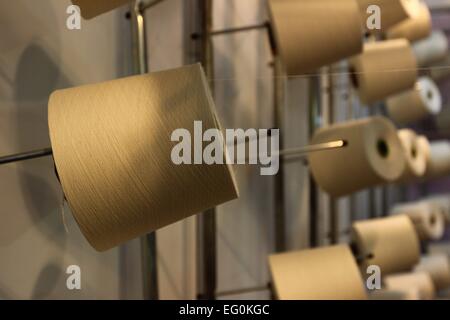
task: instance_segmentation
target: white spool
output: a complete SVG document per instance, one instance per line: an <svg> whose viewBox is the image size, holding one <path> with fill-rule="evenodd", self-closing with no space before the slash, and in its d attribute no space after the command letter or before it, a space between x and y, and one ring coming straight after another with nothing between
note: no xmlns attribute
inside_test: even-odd
<svg viewBox="0 0 450 320"><path fill-rule="evenodd" d="M443 31L433 31L431 35L427 38L417 42L413 44L413 49L419 66L422 67L428 66L433 63L438 62L444 59L448 54L448 50L449 46L448 43L448 39L446 35Z"/></svg>
<svg viewBox="0 0 450 320"><path fill-rule="evenodd" d="M450 174L450 141L435 141L430 144L430 155L427 161L427 168L425 176L427 178L439 178L444 177Z"/></svg>
<svg viewBox="0 0 450 320"><path fill-rule="evenodd" d="M420 1L419 6L413 14L408 19L404 20L399 23L395 25L387 31L386 35L387 39L398 39L400 38L407 39L412 42L425 38L429 36L432 30L431 14L428 6L424 3Z"/></svg>
<svg viewBox="0 0 450 320"><path fill-rule="evenodd" d="M433 300L436 294L436 290L431 277L428 273L424 272L413 272L415 273L402 274L389 276L384 279L385 288L389 290L402 291L408 291L414 288L419 291L419 295L421 300Z"/></svg>
<svg viewBox="0 0 450 320"><path fill-rule="evenodd" d="M447 55L444 59L431 65L430 68L430 77L434 80L438 82L440 81L444 81L450 77L450 55Z"/></svg>
<svg viewBox="0 0 450 320"><path fill-rule="evenodd" d="M428 157L429 149L420 144L419 138L415 132L409 129L398 130L398 134L406 161L406 165L404 170L401 176L398 180L398 182L407 182L411 180L423 177L426 171L427 157Z"/></svg>
<svg viewBox="0 0 450 320"><path fill-rule="evenodd" d="M196 135L194 122L201 121L203 129L217 132L220 128L208 83L200 64L185 67L73 88L55 91L49 101L49 129L56 168L69 206L82 232L93 247L100 251L104 251L137 237L152 232L239 196L232 168L225 163L208 165L204 162L196 165L176 164L171 156L174 146L178 144L170 138L180 128L192 137ZM219 136L217 142L224 145L223 138ZM226 146L221 152L226 157Z"/></svg>
<svg viewBox="0 0 450 320"><path fill-rule="evenodd" d="M359 8L356 0L276 0L268 0L270 17L274 36L279 52L288 75L295 76L302 74L316 72L318 68L334 63L359 53L362 51L363 37ZM329 11L331 8L333 16L330 20Z"/></svg>
<svg viewBox="0 0 450 320"><path fill-rule="evenodd" d="M444 254L431 254L433 255L423 256L421 259L419 264L415 267L415 271L421 272L425 272L429 273L433 281L436 290L440 290L447 289L450 285L450 268L449 257Z"/></svg>
<svg viewBox="0 0 450 320"><path fill-rule="evenodd" d="M445 230L445 218L438 206L432 203L425 201L418 201L420 202L415 202L396 205L391 211L391 215L405 215L409 217L413 223L419 237L423 241L434 240L438 240L443 237Z"/></svg>
<svg viewBox="0 0 450 320"><path fill-rule="evenodd" d="M387 107L390 118L402 125L413 123L433 115L437 115L442 109L442 97L439 89L432 79L425 77L421 77L416 83L415 87L412 89L391 97L386 100Z"/></svg>
<svg viewBox="0 0 450 320"><path fill-rule="evenodd" d="M426 201L434 204L439 207L439 208L444 216L446 224L450 224L450 195L437 195L426 198L424 201Z"/></svg>
<svg viewBox="0 0 450 320"><path fill-rule="evenodd" d="M417 288L408 288L410 289L392 290L384 289L371 291L369 294L369 300L383 300L381 301L392 300L396 301L403 300L421 300L420 290Z"/></svg>
<svg viewBox="0 0 450 320"><path fill-rule="evenodd" d="M360 98L363 103L368 104L384 100L390 96L404 91L413 88L417 80L417 62L410 44L406 39L396 39L395 40L381 41L366 43L362 54L352 57L349 61L351 78L353 86L357 91Z"/></svg>
<svg viewBox="0 0 450 320"><path fill-rule="evenodd" d="M420 254L419 238L412 222L407 216L402 215L356 222L352 226L352 243L354 243L357 253L360 258L360 267L362 272L367 276L367 268L372 265L379 266L383 275L409 271L419 262Z"/></svg>
<svg viewBox="0 0 450 320"><path fill-rule="evenodd" d="M312 173L319 186L332 196L339 197L370 187L396 181L404 170L405 160L396 129L390 120L382 117L373 117L364 119L337 124L317 131L312 139L311 144L319 144L337 140L344 140L348 143L345 148L309 154L309 162Z"/></svg>
<svg viewBox="0 0 450 320"><path fill-rule="evenodd" d="M319 248L287 253L276 254L269 256L269 265L272 277L274 290L278 299L283 300L366 300L367 296L362 279L361 275L354 257L348 245L340 245L335 246Z"/></svg>

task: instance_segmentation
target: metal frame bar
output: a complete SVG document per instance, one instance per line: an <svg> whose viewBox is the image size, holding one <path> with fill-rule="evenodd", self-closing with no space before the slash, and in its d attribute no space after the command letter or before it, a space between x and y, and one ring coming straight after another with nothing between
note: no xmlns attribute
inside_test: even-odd
<svg viewBox="0 0 450 320"><path fill-rule="evenodd" d="M270 26L269 22L265 22L263 23L240 27L224 29L220 30L210 31L209 33L209 37L228 34L243 32L256 30L268 28L268 26ZM203 37L205 33L193 33L190 37L194 40L196 40Z"/></svg>
<svg viewBox="0 0 450 320"><path fill-rule="evenodd" d="M277 47L275 39L271 25L269 21L265 21L265 22L257 24L239 27L234 28L230 28L219 30L212 30L206 35L211 38L212 37L231 34L243 32L246 32L263 29L266 29L268 34L269 42L274 58L277 54ZM199 40L205 37L205 32L200 32L198 33L191 33L191 40Z"/></svg>
<svg viewBox="0 0 450 320"><path fill-rule="evenodd" d="M314 145L309 145L302 147L287 149L280 150L277 154L281 157L292 159L303 157L311 153L325 151L335 149L342 148L346 146L346 141L342 140L338 140ZM28 160L45 157L53 155L53 151L50 147L48 148L31 151L15 154L0 157L0 165L23 161Z"/></svg>
<svg viewBox="0 0 450 320"><path fill-rule="evenodd" d="M130 17L132 36L132 43L134 70L136 74L144 74L149 72L149 68L147 52L146 21L144 14L144 10L162 1L155 1L148 3L142 0L136 0L134 4L131 5ZM142 275L143 281L143 298L146 300L158 300L159 298L158 276L157 259L157 244L156 231L140 238L141 252Z"/></svg>
<svg viewBox="0 0 450 320"><path fill-rule="evenodd" d="M274 184L275 192L275 197L274 201L275 205L275 217L274 222L275 226L275 252L282 252L286 250L286 237L285 230L286 226L285 201L285 196L284 157L280 157L279 171L275 178ZM284 92L282 70L280 58L278 55L274 54L273 75L274 73L273 88L273 98L274 126L280 130L279 145L280 149L284 150L284 135L282 129L284 127L283 122L284 110L283 106L284 102Z"/></svg>
<svg viewBox="0 0 450 320"><path fill-rule="evenodd" d="M0 157L0 165L12 163L22 161L39 158L53 155L53 152L51 148L45 148L47 149L43 149L26 152L18 154L11 155Z"/></svg>
<svg viewBox="0 0 450 320"><path fill-rule="evenodd" d="M323 98L322 102L323 104L322 108L326 107L328 109L326 111L327 115L326 119L327 121L326 125L332 125L334 122L335 113L334 102L334 81L333 77L334 71L333 65L326 68L326 72L322 75L325 79L326 84L322 84L321 93L322 91ZM330 196L329 199L329 240L331 244L338 244L340 241L340 232L338 203L338 199ZM326 100L326 103L323 102Z"/></svg>
<svg viewBox="0 0 450 320"><path fill-rule="evenodd" d="M309 247L314 248L320 245L318 228L319 226L319 221L318 217L319 213L319 204L318 200L319 192L317 185L313 177L311 172L309 172ZM320 115L320 93L319 95L320 87L319 80L316 76L309 79L309 104L308 108L309 130L310 139L317 128L317 120Z"/></svg>
<svg viewBox="0 0 450 320"><path fill-rule="evenodd" d="M217 272L217 232L216 209L212 208L197 216L198 241L200 250L199 255L198 272L199 276L198 287L198 299L205 300L216 300ZM206 76L210 79L214 78L214 69L213 50L211 41L209 34L212 28L212 0L195 0L196 6L195 21L198 21L195 28L198 33L205 35L197 40L194 44L196 48L194 60L201 62L205 70ZM211 84L210 89L214 97L214 84Z"/></svg>

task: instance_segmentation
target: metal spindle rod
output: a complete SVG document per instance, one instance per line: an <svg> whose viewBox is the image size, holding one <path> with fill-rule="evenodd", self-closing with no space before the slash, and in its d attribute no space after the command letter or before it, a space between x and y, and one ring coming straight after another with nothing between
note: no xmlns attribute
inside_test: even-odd
<svg viewBox="0 0 450 320"><path fill-rule="evenodd" d="M199 291L198 298L204 300L215 300L216 296L218 264L217 229L216 208L210 208L197 217L198 224L199 258L198 265L199 283L198 287ZM197 18L198 24L195 30L204 35L199 41L195 41L198 55L196 60L201 62L205 69L205 73L208 79L214 79L214 50L210 34L213 27L213 0L200 0L197 5ZM214 100L215 88L214 83L210 81L210 88Z"/></svg>
<svg viewBox="0 0 450 320"><path fill-rule="evenodd" d="M193 33L191 36L192 40L200 40L205 38L205 34L209 38L216 36L234 34L234 33L247 32L255 30L259 30L263 29L267 30L267 34L269 39L269 43L273 54L276 57L277 51L276 41L269 21L265 21L265 22L257 24L247 26L231 28L224 29L220 30L210 31L207 33Z"/></svg>
<svg viewBox="0 0 450 320"><path fill-rule="evenodd" d="M320 144L305 146L305 147L289 149L283 150L279 152L279 155L285 157L299 157L307 155L311 153L313 153L323 151L342 148L347 146L347 142L344 140L336 140L338 141L334 141Z"/></svg>
<svg viewBox="0 0 450 320"><path fill-rule="evenodd" d="M314 248L320 245L318 237L319 233L318 226L319 228L319 190L315 180L310 171L308 176L309 192L309 247ZM318 94L319 88L318 78L309 78L310 85L308 113L309 123L309 136L312 137L318 126L318 118L321 112L320 107L320 95Z"/></svg>
<svg viewBox="0 0 450 320"><path fill-rule="evenodd" d="M307 155L311 153L324 151L346 147L347 143L343 140L338 140L336 141L296 148L281 150L278 153L279 156L291 158L302 157ZM0 157L0 165L16 162L28 160L50 156L53 154L52 148L48 148L31 151Z"/></svg>
<svg viewBox="0 0 450 320"><path fill-rule="evenodd" d="M266 22L258 24L241 27L231 28L219 30L211 31L208 36L213 36L229 34L241 32L252 31L252 30L265 29L269 27L271 23L267 22ZM196 40L203 37L205 35L201 33L193 33L191 36L193 40Z"/></svg>
<svg viewBox="0 0 450 320"><path fill-rule="evenodd" d="M23 161L33 159L49 156L51 156L53 153L51 148L47 148L43 149L37 150L16 154L0 157L0 165Z"/></svg>

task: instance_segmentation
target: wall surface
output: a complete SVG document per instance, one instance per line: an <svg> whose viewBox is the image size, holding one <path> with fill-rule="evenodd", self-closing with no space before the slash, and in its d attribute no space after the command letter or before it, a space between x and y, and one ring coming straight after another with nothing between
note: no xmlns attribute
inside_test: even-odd
<svg viewBox="0 0 450 320"><path fill-rule="evenodd" d="M47 103L49 94L56 89L113 79L128 73L128 32L126 22L115 12L88 23L83 23L81 31L69 31L66 27L66 11L69 1L37 1L29 0L7 1L2 0L0 7L0 155L42 148L49 146L47 122ZM80 233L67 207L63 210L63 195L55 175L52 159L48 158L0 166L0 215L2 219L0 226L0 297L24 299L78 298L109 299L123 297L139 297L140 286L131 279L123 284L119 276L124 269L119 249L100 254L91 249ZM71 265L77 265L81 267L82 291L69 291L66 287L66 268ZM129 290L123 287L132 287L136 285L137 289Z"/></svg>

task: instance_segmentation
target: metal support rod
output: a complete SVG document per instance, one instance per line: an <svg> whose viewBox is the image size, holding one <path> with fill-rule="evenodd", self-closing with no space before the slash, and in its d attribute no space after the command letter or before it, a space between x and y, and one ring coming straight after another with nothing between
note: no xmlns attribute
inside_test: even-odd
<svg viewBox="0 0 450 320"><path fill-rule="evenodd" d="M158 282L157 259L157 248L156 231L140 238L143 287L143 297L147 300L157 300L159 297ZM144 16L143 9L144 2L141 0L136 0L131 9L131 19L132 41L134 68L136 74L143 74L148 73L149 69L147 57L147 44L145 18Z"/></svg>
<svg viewBox="0 0 450 320"><path fill-rule="evenodd" d="M389 206L390 208L389 201L389 191L388 186L384 186L382 189L382 209L381 216L384 217L388 216L389 214Z"/></svg>
<svg viewBox="0 0 450 320"><path fill-rule="evenodd" d="M198 265L199 283L199 288L198 299L211 300L216 299L217 276L217 231L216 208L207 210L197 217L198 232L199 236L199 261ZM206 75L210 79L214 79L214 70L213 49L210 36L213 23L213 5L212 0L197 0L197 12L196 12L198 24L196 26L196 31L200 34L206 35L195 43L197 50L195 50L197 54L196 60L202 62ZM211 82L211 92L214 97L214 84Z"/></svg>
<svg viewBox="0 0 450 320"><path fill-rule="evenodd" d="M231 28L213 31L212 30L209 34L210 37L221 35L251 31L261 29L265 29L269 27L271 23L267 22L266 22L258 24L241 27ZM193 33L191 37L194 40L204 37L204 33Z"/></svg>
<svg viewBox="0 0 450 320"><path fill-rule="evenodd" d="M309 173L309 242L309 246L312 248L319 246L318 235L318 216L319 212L318 201L318 189L315 181L311 173ZM319 88L318 78L314 77L309 80L309 106L308 110L309 128L309 133L310 137L313 135L318 125L317 123L317 119L319 115L319 98L318 94Z"/></svg>
<svg viewBox="0 0 450 320"><path fill-rule="evenodd" d="M0 165L7 164L15 162L23 161L33 159L49 156L50 156L54 153L53 152L51 148L45 148L47 149L43 149L26 152L18 154L11 155L0 157Z"/></svg>
<svg viewBox="0 0 450 320"><path fill-rule="evenodd" d="M332 65L328 67L326 67L321 75L322 79L321 84L321 91L322 97L321 101L322 117L322 124L328 126L334 124L334 88L333 73L334 69ZM329 197L328 200L329 206L329 210L328 214L329 218L329 240L331 244L335 244L339 243L340 237L339 215L338 204L338 200L333 197Z"/></svg>
<svg viewBox="0 0 450 320"><path fill-rule="evenodd" d="M272 27L269 21L268 21L258 24L241 27L231 28L213 31L208 32L208 37L212 37L216 36L233 34L243 32L249 32L249 31L265 29L267 33L271 50L274 57L277 55L277 49L275 37L273 32ZM194 40L200 40L204 37L205 33L193 33L190 37Z"/></svg>
<svg viewBox="0 0 450 320"><path fill-rule="evenodd" d="M344 140L335 140L337 141L333 141L319 144L311 145L299 148L287 149L283 150L279 152L279 155L287 157L294 156L304 156L311 153L336 149L342 148L347 146L347 142Z"/></svg>
<svg viewBox="0 0 450 320"><path fill-rule="evenodd" d="M134 4L132 4L131 17L132 39L134 70L135 74L143 74L148 73L149 69L147 57L147 44L146 33L145 18L142 9L141 9L143 1L141 0L136 0Z"/></svg>
<svg viewBox="0 0 450 320"><path fill-rule="evenodd" d="M347 120L351 120L355 118L354 96L355 94L350 79L350 77L347 77L346 96L347 100L347 114L346 118ZM349 217L350 225L355 221L357 220L356 203L357 197L353 194L349 196ZM346 234L343 235L348 235L348 233Z"/></svg>
<svg viewBox="0 0 450 320"><path fill-rule="evenodd" d="M275 210L275 217L274 221L275 225L275 252L282 252L286 250L286 238L285 231L286 227L285 208L284 162L284 157L281 157L279 167L279 171L275 178L275 184L274 188L275 192L274 198ZM276 128L279 128L280 132L280 137L279 146L282 151L284 147L283 117L284 92L282 72L280 57L275 55L274 58L273 74L274 72L273 88L274 94L273 92L274 123ZM284 151L287 156L294 154L296 152L288 152ZM281 151L279 155L284 155Z"/></svg>
<svg viewBox="0 0 450 320"><path fill-rule="evenodd" d="M333 141L314 145L310 145L302 147L289 149L280 150L277 154L281 157L285 157L291 159L299 157L303 157L311 153L324 151L342 148L347 146L346 140L337 140ZM52 148L48 148L42 149L16 154L0 157L0 165L27 160L45 157L53 154Z"/></svg>
<svg viewBox="0 0 450 320"><path fill-rule="evenodd" d="M371 188L368 190L369 204L368 202L369 208L368 207L369 212L369 218L373 219L378 217L377 207L377 192L378 188ZM382 115L381 110L381 106L379 103L369 106L369 115L371 116Z"/></svg>

